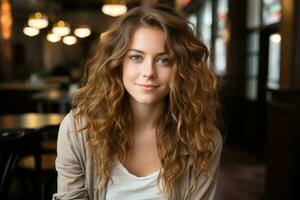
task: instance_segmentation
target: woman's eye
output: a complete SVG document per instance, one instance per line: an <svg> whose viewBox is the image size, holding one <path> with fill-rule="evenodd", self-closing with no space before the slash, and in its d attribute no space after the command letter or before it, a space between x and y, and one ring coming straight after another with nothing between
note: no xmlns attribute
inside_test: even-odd
<svg viewBox="0 0 300 200"><path fill-rule="evenodd" d="M138 62L142 61L142 57L139 55L133 55L129 56L129 59L134 61Z"/></svg>
<svg viewBox="0 0 300 200"><path fill-rule="evenodd" d="M158 58L158 63L161 64L166 65L170 65L170 62L168 58L160 58L159 60Z"/></svg>

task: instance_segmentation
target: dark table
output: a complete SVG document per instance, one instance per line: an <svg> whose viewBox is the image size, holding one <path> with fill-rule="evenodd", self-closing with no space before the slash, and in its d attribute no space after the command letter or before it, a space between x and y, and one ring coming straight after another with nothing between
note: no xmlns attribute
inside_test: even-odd
<svg viewBox="0 0 300 200"><path fill-rule="evenodd" d="M11 82L9 83L0 83L0 90L9 90L26 91L38 91L51 89L55 89L59 88L59 84L55 84L39 83L20 82Z"/></svg>
<svg viewBox="0 0 300 200"><path fill-rule="evenodd" d="M53 89L49 90L38 93L32 95L32 99L37 102L37 108L38 112L43 113L45 109L44 108L45 106L50 105L58 105L59 111L59 113L67 113L69 109L70 101L70 97L68 92L67 91L63 91L56 89Z"/></svg>
<svg viewBox="0 0 300 200"><path fill-rule="evenodd" d="M32 112L36 112L36 106L32 101L32 97L31 99L32 94L38 93L44 91L52 89L58 89L60 85L56 84L48 84L38 83L34 84L26 82L14 82L12 83L0 83L0 113L1 115L6 114L10 114L14 113L15 114Z"/></svg>
<svg viewBox="0 0 300 200"><path fill-rule="evenodd" d="M0 130L15 130L27 132L34 131L42 128L48 126L52 126L59 125L65 115L63 114L55 114L51 113L51 114L30 113L24 113L26 114L16 114L0 115Z"/></svg>

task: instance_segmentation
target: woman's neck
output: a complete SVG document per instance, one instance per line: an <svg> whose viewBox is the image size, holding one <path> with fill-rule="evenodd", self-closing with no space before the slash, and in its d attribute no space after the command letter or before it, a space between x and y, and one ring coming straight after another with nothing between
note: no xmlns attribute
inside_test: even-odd
<svg viewBox="0 0 300 200"><path fill-rule="evenodd" d="M130 100L131 105L134 123L134 128L135 132L139 132L142 130L151 130L155 129L156 122L163 112L164 108L164 102L163 100L154 104L142 104L137 102L133 99Z"/></svg>

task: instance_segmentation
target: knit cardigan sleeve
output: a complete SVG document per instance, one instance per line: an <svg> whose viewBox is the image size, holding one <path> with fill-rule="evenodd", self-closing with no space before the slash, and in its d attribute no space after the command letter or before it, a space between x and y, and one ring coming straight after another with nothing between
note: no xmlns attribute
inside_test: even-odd
<svg viewBox="0 0 300 200"><path fill-rule="evenodd" d="M84 137L83 133L78 132L74 131L74 121L72 113L69 113L64 119L61 124L59 130L57 144L57 148L56 169L58 173L58 177L57 181L58 185L57 189L57 193L53 195L53 200L70 200L74 199L79 200L85 200L89 199L88 194L88 190L85 178L85 170L86 150L85 146L86 140Z"/></svg>

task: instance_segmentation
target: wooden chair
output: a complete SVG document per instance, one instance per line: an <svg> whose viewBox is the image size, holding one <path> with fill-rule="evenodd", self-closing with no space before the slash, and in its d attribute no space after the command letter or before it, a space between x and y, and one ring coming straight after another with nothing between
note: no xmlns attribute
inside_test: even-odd
<svg viewBox="0 0 300 200"><path fill-rule="evenodd" d="M47 126L35 132L32 138L31 137L31 142L34 147L28 152L22 156L19 162L18 167L19 175L21 175L22 181L29 190L29 199L37 199L42 200L50 198L48 193L55 189L54 183L47 185L49 177L56 177L55 166L56 152L56 143L58 131L59 126ZM33 177L29 180L28 177ZM56 178L55 179L56 184Z"/></svg>
<svg viewBox="0 0 300 200"><path fill-rule="evenodd" d="M0 133L0 195L1 199L6 199L9 190L12 177L14 171L19 159L20 152L22 149L22 140L24 136L24 132L13 132L3 131L1 132Z"/></svg>

